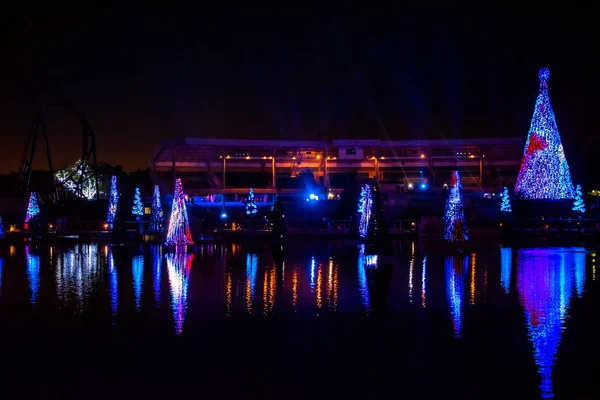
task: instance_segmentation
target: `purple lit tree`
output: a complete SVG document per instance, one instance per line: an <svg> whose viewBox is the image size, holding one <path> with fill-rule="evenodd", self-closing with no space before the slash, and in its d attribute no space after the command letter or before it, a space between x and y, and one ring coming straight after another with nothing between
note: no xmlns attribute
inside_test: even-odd
<svg viewBox="0 0 600 400"><path fill-rule="evenodd" d="M575 199L575 193L568 165L565 156L563 147L548 94L548 81L550 77L550 72L548 68L541 68L538 75L540 82L540 86L530 127L519 172L517 178L514 193L525 199Z"/></svg>
<svg viewBox="0 0 600 400"><path fill-rule="evenodd" d="M28 206L27 209L25 219L24 221L26 225L40 213L38 202L37 195L35 192L31 192L29 198Z"/></svg>
<svg viewBox="0 0 600 400"><path fill-rule="evenodd" d="M153 232L161 232L163 229L164 215L162 207L160 191L159 186L155 184L152 204L151 215L151 221L150 230Z"/></svg>
<svg viewBox="0 0 600 400"><path fill-rule="evenodd" d="M449 191L449 196L446 203L444 218L444 223L443 240L449 242L464 242L468 241L468 233L465 215L464 212L464 206L459 171L453 171L451 187Z"/></svg>
<svg viewBox="0 0 600 400"><path fill-rule="evenodd" d="M181 246L194 244L189 226L188 216L183 193L181 179L177 179L176 181L171 213L168 227L167 236L165 244L171 246Z"/></svg>

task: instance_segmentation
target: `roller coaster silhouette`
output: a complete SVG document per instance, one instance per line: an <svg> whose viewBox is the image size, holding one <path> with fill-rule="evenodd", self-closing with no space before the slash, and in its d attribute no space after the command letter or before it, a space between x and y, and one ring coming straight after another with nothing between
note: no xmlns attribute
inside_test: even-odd
<svg viewBox="0 0 600 400"><path fill-rule="evenodd" d="M82 113L76 110L70 102L50 104L39 109L36 113L32 122L28 138L26 142L19 177L21 184L21 190L25 193L38 192L37 182L32 182L32 167L38 138L41 134L44 139L48 165L53 181L51 193L37 193L42 200L49 200L55 205L61 205L78 196L82 196L82 188L89 179L95 179L96 191L96 200L99 200L98 179L95 136L94 132ZM48 133L45 115L50 111L56 109L67 110L77 118L81 125L82 145L79 168L75 169L62 181L57 180L52 160L50 145L48 139ZM68 181L75 190L66 190L65 185ZM83 174L89 166L91 174Z"/></svg>

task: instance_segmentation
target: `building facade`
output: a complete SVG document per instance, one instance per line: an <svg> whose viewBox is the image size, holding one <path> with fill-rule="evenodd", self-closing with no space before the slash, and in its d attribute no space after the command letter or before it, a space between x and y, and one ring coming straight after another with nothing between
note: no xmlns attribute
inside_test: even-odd
<svg viewBox="0 0 600 400"><path fill-rule="evenodd" d="M444 140L401 140L397 141L359 140L309 141L291 140L242 140L197 138L188 138L178 141L169 141L159 145L149 162L153 180L168 189L177 177L182 179L187 194L194 195L221 194L246 194L250 186L257 193L291 193L300 192L313 185L333 193L342 191L358 177L377 179L383 190L401 191L412 190L442 190L449 182L452 169L460 169L462 183L465 191L482 192L497 192L504 186L512 186L520 165L524 142L522 138L454 139Z"/></svg>

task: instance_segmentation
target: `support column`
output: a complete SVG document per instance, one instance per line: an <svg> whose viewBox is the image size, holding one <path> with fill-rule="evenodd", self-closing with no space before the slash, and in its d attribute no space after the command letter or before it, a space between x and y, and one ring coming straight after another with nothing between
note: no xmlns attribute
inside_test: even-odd
<svg viewBox="0 0 600 400"><path fill-rule="evenodd" d="M483 173L483 157L484 156L480 155L479 176L479 184L483 189L483 181L482 177Z"/></svg>
<svg viewBox="0 0 600 400"><path fill-rule="evenodd" d="M324 160L324 183L326 191L328 191L329 187L329 181L328 166L329 154L328 147L327 145L325 149Z"/></svg>
<svg viewBox="0 0 600 400"><path fill-rule="evenodd" d="M276 189L277 188L276 181L276 169L275 164L276 162L275 157L273 154L272 161L272 189Z"/></svg>
<svg viewBox="0 0 600 400"><path fill-rule="evenodd" d="M222 177L222 189L225 190L226 188L226 156L224 156L223 159Z"/></svg>

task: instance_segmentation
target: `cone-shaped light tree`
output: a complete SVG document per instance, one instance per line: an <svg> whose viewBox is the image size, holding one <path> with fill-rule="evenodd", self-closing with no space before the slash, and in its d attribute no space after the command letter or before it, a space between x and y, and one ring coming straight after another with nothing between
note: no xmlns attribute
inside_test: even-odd
<svg viewBox="0 0 600 400"><path fill-rule="evenodd" d="M500 211L506 213L512 212L512 209L510 199L510 195L507 187L504 187L502 195L501 205L500 207Z"/></svg>
<svg viewBox="0 0 600 400"><path fill-rule="evenodd" d="M24 222L27 224L35 217L40 213L38 202L37 195L35 192L31 192L29 198L29 200L25 218Z"/></svg>
<svg viewBox="0 0 600 400"><path fill-rule="evenodd" d="M548 68L541 68L538 75L540 86L520 168L513 193L524 199L574 199L575 193L568 165L565 156L561 140L548 94L548 81L550 77L550 72Z"/></svg>
<svg viewBox="0 0 600 400"><path fill-rule="evenodd" d="M135 216L137 221L139 221L141 217L142 215L143 217L143 207L141 198L140 189L136 187L135 191L132 210L132 214Z"/></svg>
<svg viewBox="0 0 600 400"><path fill-rule="evenodd" d="M368 183L361 187L361 193L359 198L358 207L358 215L359 223L358 230L360 238L366 238L368 233L372 212L373 199L370 186Z"/></svg>
<svg viewBox="0 0 600 400"><path fill-rule="evenodd" d="M154 232L162 232L163 228L164 215L161 200L160 190L158 185L155 185L154 190L152 205L151 214L151 223L150 230Z"/></svg>
<svg viewBox="0 0 600 400"><path fill-rule="evenodd" d="M576 187L575 194L575 199L572 210L581 214L585 213L585 205L584 201L582 197L582 190L581 185L578 184Z"/></svg>
<svg viewBox="0 0 600 400"><path fill-rule="evenodd" d="M109 200L106 220L109 225L110 223L110 229L113 229L116 217L119 195L117 188L117 176L112 176L109 196Z"/></svg>
<svg viewBox="0 0 600 400"><path fill-rule="evenodd" d="M175 246L192 245L193 243L192 236L190 231L188 217L184 197L181 179L177 179L176 181L171 213L168 228L166 240L165 244Z"/></svg>
<svg viewBox="0 0 600 400"><path fill-rule="evenodd" d="M246 203L246 214L250 216L252 216L257 213L257 207L255 201L255 196L252 188L250 188L248 196Z"/></svg>
<svg viewBox="0 0 600 400"><path fill-rule="evenodd" d="M464 212L464 206L460 176L458 171L453 171L451 186L445 208L443 239L448 242L464 242L468 241L468 233L465 215Z"/></svg>
<svg viewBox="0 0 600 400"><path fill-rule="evenodd" d="M0 239L3 239L5 237L4 228L1 215L0 216Z"/></svg>

